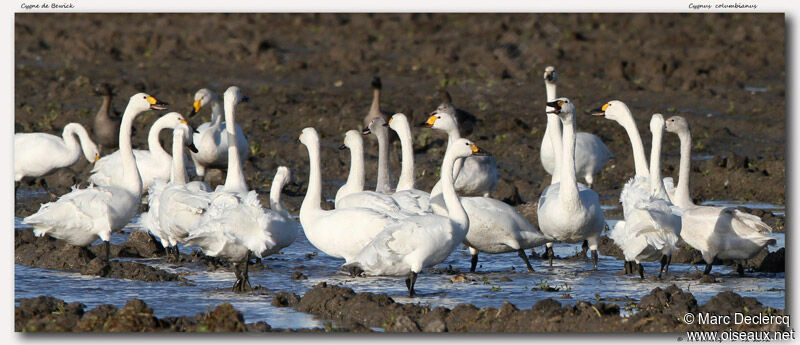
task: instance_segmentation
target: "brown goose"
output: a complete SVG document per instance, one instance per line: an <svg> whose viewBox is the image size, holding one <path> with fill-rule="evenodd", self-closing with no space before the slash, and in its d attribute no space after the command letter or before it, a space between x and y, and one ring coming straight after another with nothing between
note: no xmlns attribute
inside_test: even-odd
<svg viewBox="0 0 800 345"><path fill-rule="evenodd" d="M114 94L113 89L110 84L104 83L94 88L93 93L102 97L102 103L98 111L95 116L93 126L93 136L95 137L97 144L101 145L101 152L103 148L113 149L118 147L118 142L121 119L122 118L112 115L113 111L111 105L111 99Z"/></svg>

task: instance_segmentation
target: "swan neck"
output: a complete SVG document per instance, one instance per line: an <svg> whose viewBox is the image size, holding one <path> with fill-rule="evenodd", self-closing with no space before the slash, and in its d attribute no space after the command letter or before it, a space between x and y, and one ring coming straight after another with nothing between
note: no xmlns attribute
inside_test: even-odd
<svg viewBox="0 0 800 345"><path fill-rule="evenodd" d="M652 141L649 172L650 176L651 193L656 196L663 198L667 196L667 195L662 178L660 161L661 157L661 152L663 133L663 129L656 128L656 129L652 134Z"/></svg>
<svg viewBox="0 0 800 345"><path fill-rule="evenodd" d="M351 160L349 175L345 184L346 190L357 192L363 191L364 187L365 175L364 151L363 144L363 140L358 143L354 144L348 149L350 150Z"/></svg>
<svg viewBox="0 0 800 345"><path fill-rule="evenodd" d="M409 126L401 125L398 131L399 138L401 143L402 156L401 167L401 172L396 189L396 191L415 189L414 172L414 163L413 140Z"/></svg>
<svg viewBox="0 0 800 345"><path fill-rule="evenodd" d="M560 118L556 115L547 113L547 124L543 141L544 140L549 140L553 151L553 158L554 166L551 178L551 184L559 183L560 179L560 169L563 151L563 144L561 122ZM547 107L548 111L552 109L551 107Z"/></svg>
<svg viewBox="0 0 800 345"><path fill-rule="evenodd" d="M561 163L559 197L562 203L577 203L578 199L578 193L577 182L575 172L575 162L574 158L576 141L575 122L575 117L572 115L570 119L562 119L563 130L562 134L563 148L563 154Z"/></svg>
<svg viewBox="0 0 800 345"><path fill-rule="evenodd" d="M172 166L171 170L170 181L174 184L186 184L188 179L184 163L184 150L183 135L182 133L178 135L173 135L172 150Z"/></svg>
<svg viewBox="0 0 800 345"><path fill-rule="evenodd" d="M89 161L88 152L90 151L90 147L93 143L88 133L84 127L78 124L68 124L63 131L62 136L74 159L78 160L81 152L87 157ZM77 135L78 140L74 139Z"/></svg>
<svg viewBox="0 0 800 345"><path fill-rule="evenodd" d="M678 133L680 141L680 150L679 177L677 188L675 192L675 200L673 202L680 207L685 208L694 205L691 196L690 186L691 162L691 133L687 132Z"/></svg>
<svg viewBox="0 0 800 345"><path fill-rule="evenodd" d="M139 112L130 108L130 103L125 111L121 120L118 143L121 159L121 163L123 171L123 175L121 179L122 187L133 194L140 197L142 189L142 183L141 179L132 149L131 140L131 130L133 121Z"/></svg>
<svg viewBox="0 0 800 345"><path fill-rule="evenodd" d="M168 154L161 145L159 138L160 132L166 128L172 127L166 124L166 119L159 118L151 127L148 133L148 148L151 153L156 156L169 156L169 152Z"/></svg>
<svg viewBox="0 0 800 345"><path fill-rule="evenodd" d="M224 188L229 191L244 193L247 193L247 187L240 160L237 144L237 138L235 128L235 104L231 101L225 101L225 110L226 130L228 137L228 161L227 174Z"/></svg>
<svg viewBox="0 0 800 345"><path fill-rule="evenodd" d="M451 154L446 153L441 168L441 177L440 184L445 205L448 211L448 216L452 222L456 224L462 229L466 230L469 226L469 219L455 191L453 173L453 169L457 159ZM432 193L431 198L435 197Z"/></svg>
<svg viewBox="0 0 800 345"><path fill-rule="evenodd" d="M635 172L636 176L648 177L649 174L645 152L640 134L638 130L635 122L630 112L628 111L623 121L619 121L626 131L631 142L635 167Z"/></svg>
<svg viewBox="0 0 800 345"><path fill-rule="evenodd" d="M314 211L321 210L321 181L320 158L320 145L318 140L314 140L313 142L308 144L307 148L309 156L309 178L308 185L305 197L302 202L300 211L301 215L306 214L310 211Z"/></svg>
<svg viewBox="0 0 800 345"><path fill-rule="evenodd" d="M273 180L270 190L269 198L270 202L270 206L271 210L275 211L288 218L289 215L288 212L281 203L280 199L280 195L284 186L284 183L278 179L277 175Z"/></svg>
<svg viewBox="0 0 800 345"><path fill-rule="evenodd" d="M389 154L388 131L382 129L375 132L378 143L378 168L376 186L376 192L387 193L391 191L391 184Z"/></svg>
<svg viewBox="0 0 800 345"><path fill-rule="evenodd" d="M223 115L223 108L218 98L211 99L211 125L213 126L220 125L222 121Z"/></svg>

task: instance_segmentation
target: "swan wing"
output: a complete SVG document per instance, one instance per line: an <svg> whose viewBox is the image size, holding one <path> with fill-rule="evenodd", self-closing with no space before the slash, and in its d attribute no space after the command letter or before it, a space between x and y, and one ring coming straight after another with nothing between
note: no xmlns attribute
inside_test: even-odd
<svg viewBox="0 0 800 345"><path fill-rule="evenodd" d="M69 193L64 195L56 201L42 205L38 212L24 219L22 223L34 226L34 234L39 237L48 234L56 238L63 239L72 244L81 246L90 244L97 235L107 241L111 231L111 212L108 205L112 200L113 196L112 192L103 188L90 186L84 189L74 189Z"/></svg>
<svg viewBox="0 0 800 345"><path fill-rule="evenodd" d="M724 209L723 212L729 214L733 217L732 221L733 229L739 234L743 235L749 233L755 232L763 234L767 234L772 233L772 228L762 221L760 217L747 213L741 211L735 208L730 207Z"/></svg>

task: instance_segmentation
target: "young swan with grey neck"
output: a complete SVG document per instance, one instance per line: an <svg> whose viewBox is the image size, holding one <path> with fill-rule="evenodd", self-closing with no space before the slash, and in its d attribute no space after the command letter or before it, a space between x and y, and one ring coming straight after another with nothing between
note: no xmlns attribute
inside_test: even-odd
<svg viewBox="0 0 800 345"><path fill-rule="evenodd" d="M559 98L551 102L547 102L547 106L552 107L551 113L557 114L562 121L563 129L562 147L563 153L560 169L560 180L546 188L539 200L538 213L539 229L547 236L557 241L572 243L587 241L592 254L594 269L597 270L597 246L600 235L605 226L605 219L596 192L576 182L574 153L575 147L576 119L574 113L574 105L566 98ZM552 261L552 248L548 244L548 253Z"/></svg>
<svg viewBox="0 0 800 345"><path fill-rule="evenodd" d="M467 139L458 139L449 146L441 167L441 182L444 200L448 211L447 215L430 215L414 216L390 222L383 227L381 232L347 264L343 265L343 269L350 271L353 275L364 273L371 275L406 276L406 285L411 298L415 295L414 287L418 273L424 268L443 262L465 237L470 221L456 194L453 184L453 169L456 159L466 157L485 154L486 153Z"/></svg>
<svg viewBox="0 0 800 345"><path fill-rule="evenodd" d="M150 109L159 110L165 109L166 104L145 93L139 93L131 97L122 118L119 141L122 171L118 184L107 186L91 186L84 189L76 189L53 202L42 205L39 211L23 220L24 224L32 225L35 236L42 236L46 234L79 247L86 247L99 238L105 242L105 261L109 259L109 243L111 232L123 228L137 212L141 199L141 180L132 150L130 136L133 120L141 113Z"/></svg>
<svg viewBox="0 0 800 345"><path fill-rule="evenodd" d="M389 132L385 125L386 121L381 117L377 117L372 119L367 127L363 129L362 133L365 135L372 133L377 138L378 144L378 165L376 187L375 191L386 194L391 193L392 189L391 184L391 172L389 158Z"/></svg>
<svg viewBox="0 0 800 345"><path fill-rule="evenodd" d="M772 232L772 228L767 225L757 216L742 212L733 207L700 206L694 204L691 197L690 186L691 133L688 123L685 118L678 116L672 116L666 122L666 131L679 135L681 152L678 185L673 202L683 210L681 238L694 248L701 251L704 260L707 264L704 271L706 275L710 274L714 258L737 260L737 271L740 276L745 273L741 261L752 258L767 245L776 245L776 239L766 235Z"/></svg>

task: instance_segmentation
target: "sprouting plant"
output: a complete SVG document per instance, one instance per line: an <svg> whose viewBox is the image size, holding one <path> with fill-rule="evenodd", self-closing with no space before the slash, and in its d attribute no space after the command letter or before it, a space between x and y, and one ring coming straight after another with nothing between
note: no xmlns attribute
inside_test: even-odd
<svg viewBox="0 0 800 345"><path fill-rule="evenodd" d="M492 286L490 290L492 292L499 292L503 291L502 288L501 288L497 286Z"/></svg>
<svg viewBox="0 0 800 345"><path fill-rule="evenodd" d="M260 151L260 146L257 142L253 141L251 141L249 147L250 145L250 151L251 155L256 156Z"/></svg>

